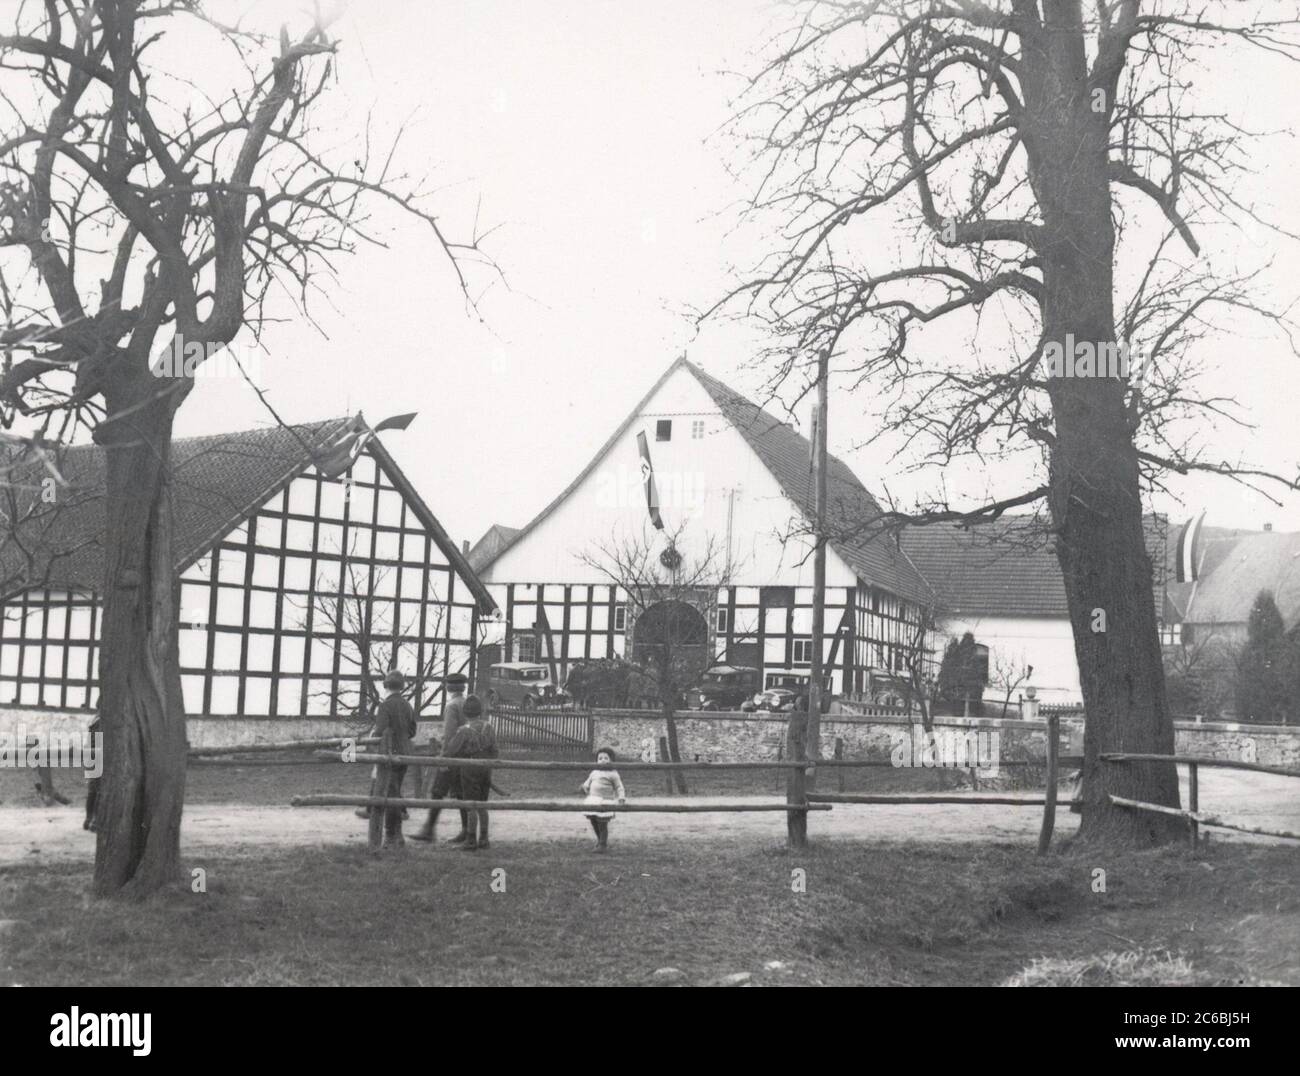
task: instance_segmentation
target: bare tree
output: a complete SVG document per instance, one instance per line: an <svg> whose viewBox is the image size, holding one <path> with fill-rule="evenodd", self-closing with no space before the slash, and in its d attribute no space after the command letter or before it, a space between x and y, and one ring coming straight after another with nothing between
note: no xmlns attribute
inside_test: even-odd
<svg viewBox="0 0 1300 1076"><path fill-rule="evenodd" d="M446 647L439 639L444 638L445 608L435 602L428 606L422 631L419 614L410 614L400 622L397 600L377 594L385 578L393 569L376 565L372 577L369 565L349 559L343 561L342 588L338 576L318 576L310 601L315 638L328 640L328 646L338 656L341 674L358 679L356 690L317 693L328 701L336 697L338 706L358 731L370 727L375 711L383 697L379 689L388 668L399 668L408 681L402 693L420 716L441 703ZM424 640L422 657L414 639L418 635ZM299 627L306 626L306 606Z"/></svg>
<svg viewBox="0 0 1300 1076"><path fill-rule="evenodd" d="M1015 656L995 649L992 656L989 683L1001 689L1003 696L999 717L1005 720L1015 690L1033 675L1033 667Z"/></svg>
<svg viewBox="0 0 1300 1076"><path fill-rule="evenodd" d="M1171 839L1182 830L1178 819L1114 807L1111 793L1168 806L1179 802L1173 763L1101 765L1098 755L1115 750L1172 754L1141 497L1169 472L1203 471L1298 489L1297 480L1256 465L1212 457L1187 419L1235 418L1228 401L1195 392L1191 344L1222 329L1225 316L1259 315L1287 328L1254 294L1252 274L1225 276L1196 268L1196 227L1206 216L1251 217L1233 194L1232 177L1243 161L1243 129L1187 89L1197 46L1232 46L1300 59L1295 19L1254 17L1254 6L1163 0L842 0L799 4L803 17L752 84L737 129L755 142L760 177L749 210L754 221L781 236L771 254L728 296L729 310L765 320L776 336L768 361L775 386L792 377L805 393L818 363L827 358L879 403L881 436L897 437L920 463L942 467L956 460L1021 460L1039 474L1031 489L989 490L983 504L955 508L944 493L861 523L861 529L996 519L1009 509L1045 503L1064 580L1087 713L1081 838L1147 843ZM947 329L976 340L977 347L955 347ZM863 218L880 226L868 245Z"/></svg>
<svg viewBox="0 0 1300 1076"><path fill-rule="evenodd" d="M686 556L680 549L685 530L684 526L657 539L646 530L638 535L611 539L578 556L581 562L603 574L626 600L633 639L631 659L643 670L657 700L664 719L670 761L682 762L675 716L689 691L714 660L708 643L707 614L715 604L718 587L728 585L728 564L721 545L708 536L696 554ZM680 794L688 791L683 771L674 771L675 784Z"/></svg>
<svg viewBox="0 0 1300 1076"><path fill-rule="evenodd" d="M208 19L201 0L70 0L8 6L0 50L5 79L0 107L0 242L7 249L0 284L19 312L0 335L7 356L0 389L5 425L16 414L37 425L53 414L72 415L107 452L101 679L106 761L94 879L95 893L145 895L177 877L185 772L185 723L178 669L173 542L168 483L173 417L194 386L194 367L246 330L256 337L274 290L303 307L327 277L334 258L371 238L362 208L372 198L423 222L465 289L458 261L478 248L475 239L461 245L446 237L419 184L396 172L391 151L371 155L369 140L339 146L335 131L318 128L318 105L333 81L335 43L319 17L296 34L263 35ZM178 75L177 56L201 51L205 61Z"/></svg>

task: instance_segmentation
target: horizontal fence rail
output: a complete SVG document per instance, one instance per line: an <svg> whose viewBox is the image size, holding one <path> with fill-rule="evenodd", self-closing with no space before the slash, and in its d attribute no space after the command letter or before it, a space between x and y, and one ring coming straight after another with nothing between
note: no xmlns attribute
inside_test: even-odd
<svg viewBox="0 0 1300 1076"><path fill-rule="evenodd" d="M384 808L425 808L515 811L597 813L615 812L648 813L714 813L831 811L830 804L742 803L733 800L696 803L589 803L585 801L521 800L474 800L391 798L324 794L293 796L291 805L297 807L328 806L364 806Z"/></svg>
<svg viewBox="0 0 1300 1076"><path fill-rule="evenodd" d="M188 758L195 759L241 754L250 754L302 749L335 747L348 743L363 745L372 745L380 742L380 737L332 737L320 739L274 742L216 747L188 748Z"/></svg>
<svg viewBox="0 0 1300 1076"><path fill-rule="evenodd" d="M1200 756L1168 755L1149 753L1117 753L1099 754L1100 761L1111 763L1165 761L1187 765L1189 769L1189 809L1175 808L1109 794L1109 800L1116 805L1132 809L1187 819L1189 826L1189 841L1194 850L1198 844L1199 826L1204 825L1257 835L1300 841L1300 834L1285 830L1273 830L1231 822L1200 811L1198 770L1200 766L1248 771L1290 777L1300 777L1300 771L1250 762Z"/></svg>
<svg viewBox="0 0 1300 1076"><path fill-rule="evenodd" d="M1031 806L1042 807L1048 802L1046 796L1022 796L974 794L882 793L807 793L807 799L810 803L853 804L892 804L919 805L935 804Z"/></svg>

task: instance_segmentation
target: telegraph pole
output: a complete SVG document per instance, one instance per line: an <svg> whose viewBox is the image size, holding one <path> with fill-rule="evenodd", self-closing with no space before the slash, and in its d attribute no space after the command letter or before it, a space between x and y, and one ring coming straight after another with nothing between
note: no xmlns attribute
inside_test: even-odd
<svg viewBox="0 0 1300 1076"><path fill-rule="evenodd" d="M825 519L827 495L827 452L829 349L819 354L816 390L816 416L812 452L815 530L811 677L806 735L807 758L820 759L820 725L824 685L823 661L825 625L826 547ZM808 778L809 787L815 787L816 771L812 770Z"/></svg>

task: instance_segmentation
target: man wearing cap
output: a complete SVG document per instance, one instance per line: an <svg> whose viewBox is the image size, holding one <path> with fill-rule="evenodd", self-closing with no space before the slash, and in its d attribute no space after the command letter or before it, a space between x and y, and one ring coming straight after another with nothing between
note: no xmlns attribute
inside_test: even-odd
<svg viewBox="0 0 1300 1076"><path fill-rule="evenodd" d="M411 741L416 729L416 717L411 705L402 695L405 684L405 677L397 669L391 669L385 674L384 687L389 693L376 710L375 733L380 739L379 752L384 755L410 755ZM401 807L389 807L370 811L368 843L371 848L400 847L404 842L401 830ZM400 798L406 766L381 764L377 765L376 795L383 798Z"/></svg>
<svg viewBox="0 0 1300 1076"><path fill-rule="evenodd" d="M441 747L444 755L453 738L464 722L465 691L469 680L463 673L453 673L444 678L445 699ZM455 768L444 768L430 773L430 786L427 791L427 798L444 799L449 793L455 798L460 798L459 776ZM434 840L438 809L431 809L424 825L420 831L411 835L413 840L430 842ZM461 809L461 831L449 843L462 844L468 839L468 811Z"/></svg>

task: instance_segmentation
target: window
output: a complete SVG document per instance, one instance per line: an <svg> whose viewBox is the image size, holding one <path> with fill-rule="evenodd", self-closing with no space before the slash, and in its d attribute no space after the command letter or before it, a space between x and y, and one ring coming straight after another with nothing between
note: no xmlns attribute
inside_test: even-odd
<svg viewBox="0 0 1300 1076"><path fill-rule="evenodd" d="M696 440L703 439L704 433L704 422L702 419L692 420L691 431L691 437Z"/></svg>
<svg viewBox="0 0 1300 1076"><path fill-rule="evenodd" d="M537 657L537 637L530 634L522 634L517 637L516 644L516 660L527 662L535 661Z"/></svg>
<svg viewBox="0 0 1300 1076"><path fill-rule="evenodd" d="M627 610L625 605L616 605L614 612L614 630L618 632L622 632L626 631L626 614Z"/></svg>
<svg viewBox="0 0 1300 1076"><path fill-rule="evenodd" d="M730 629L730 610L724 606L717 609L717 625L716 630L720 633L727 633Z"/></svg>
<svg viewBox="0 0 1300 1076"><path fill-rule="evenodd" d="M672 421L667 419L662 420L658 420L656 424L656 440L662 442L670 441L672 434Z"/></svg>
<svg viewBox="0 0 1300 1076"><path fill-rule="evenodd" d="M801 638L793 640L793 662L797 664L811 664L813 653L813 644L811 638Z"/></svg>
<svg viewBox="0 0 1300 1076"><path fill-rule="evenodd" d="M1172 646L1177 645L1182 641L1182 625L1179 623L1167 623L1160 622L1160 637L1162 645Z"/></svg>

